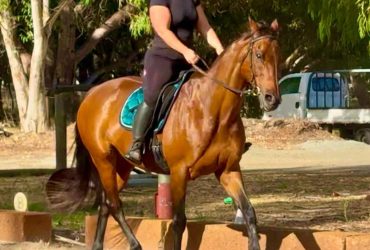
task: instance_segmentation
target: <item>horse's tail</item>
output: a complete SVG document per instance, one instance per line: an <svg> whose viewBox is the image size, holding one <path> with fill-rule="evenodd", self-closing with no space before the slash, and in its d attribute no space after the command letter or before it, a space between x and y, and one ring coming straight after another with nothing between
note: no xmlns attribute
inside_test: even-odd
<svg viewBox="0 0 370 250"><path fill-rule="evenodd" d="M76 124L75 133L75 141L76 147L74 155L74 158L76 162L76 168L63 169L56 172L50 177L46 185L47 196L50 203L51 208L58 211L64 211L73 212L82 205L88 193L90 180L95 182L96 178L94 178L96 171L89 154L81 139L78 129ZM94 187L97 187L96 183Z"/></svg>

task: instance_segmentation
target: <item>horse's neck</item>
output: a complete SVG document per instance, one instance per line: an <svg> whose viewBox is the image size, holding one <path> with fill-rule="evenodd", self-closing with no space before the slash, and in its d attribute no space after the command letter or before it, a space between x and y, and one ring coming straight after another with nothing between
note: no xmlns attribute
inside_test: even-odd
<svg viewBox="0 0 370 250"><path fill-rule="evenodd" d="M231 48L222 55L214 64L206 75L194 83L197 85L192 91L197 91L203 105L204 113L210 116L216 117L216 119L226 124L235 121L239 116L240 110L242 103L242 97L239 95L225 88L211 79L217 79L218 83L222 82L230 87L237 89L242 90L244 82L240 74L241 61L239 63L239 58L236 52L229 51L233 49Z"/></svg>
<svg viewBox="0 0 370 250"><path fill-rule="evenodd" d="M238 52L232 50L234 48L230 48L214 63L208 73L209 77L223 82L230 87L242 90L244 82L241 76L240 72L241 62L239 59Z"/></svg>

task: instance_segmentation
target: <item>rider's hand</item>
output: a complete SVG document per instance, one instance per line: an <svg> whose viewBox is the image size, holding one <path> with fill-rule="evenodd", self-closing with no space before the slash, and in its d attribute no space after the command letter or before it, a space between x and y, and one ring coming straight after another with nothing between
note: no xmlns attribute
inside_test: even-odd
<svg viewBox="0 0 370 250"><path fill-rule="evenodd" d="M220 46L216 48L216 52L218 56L219 55L224 51L224 48L221 46Z"/></svg>
<svg viewBox="0 0 370 250"><path fill-rule="evenodd" d="M196 64L199 59L199 56L191 49L187 49L183 54L184 57L188 63L194 65L192 64Z"/></svg>

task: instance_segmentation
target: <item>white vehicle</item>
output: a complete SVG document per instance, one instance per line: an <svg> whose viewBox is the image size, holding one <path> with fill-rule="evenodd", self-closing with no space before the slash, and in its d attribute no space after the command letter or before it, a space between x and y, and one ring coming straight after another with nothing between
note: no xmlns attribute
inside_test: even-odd
<svg viewBox="0 0 370 250"><path fill-rule="evenodd" d="M279 82L282 102L276 110L264 113L263 119L280 118L289 118L306 119L310 121L319 123L329 129L339 129L341 134L355 138L355 139L370 144L370 109L358 107L352 108L353 99L350 95L352 84L349 75L356 73L369 73L370 70L342 70L330 72L313 72L290 74L282 78Z"/></svg>

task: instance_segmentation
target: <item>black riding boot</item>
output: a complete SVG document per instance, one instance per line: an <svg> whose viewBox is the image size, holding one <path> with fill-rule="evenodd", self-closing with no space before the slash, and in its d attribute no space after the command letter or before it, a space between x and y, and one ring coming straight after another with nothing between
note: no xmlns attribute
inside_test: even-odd
<svg viewBox="0 0 370 250"><path fill-rule="evenodd" d="M137 113L134 120L132 134L133 132L133 142L130 150L125 156L127 159L136 164L139 165L142 163L142 156L143 146L145 138L146 133L150 124L154 109L153 108L148 106L144 101L138 108Z"/></svg>

